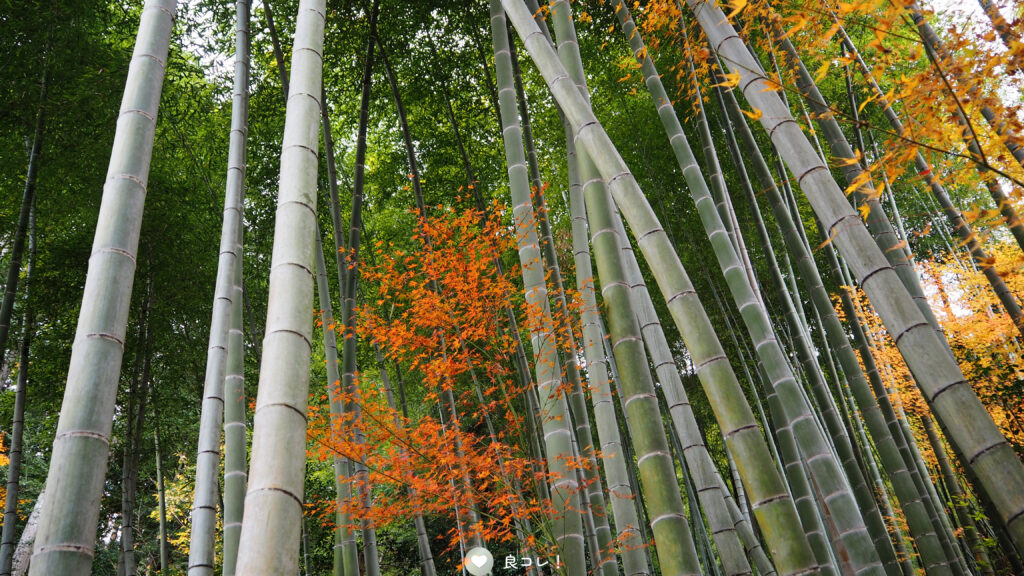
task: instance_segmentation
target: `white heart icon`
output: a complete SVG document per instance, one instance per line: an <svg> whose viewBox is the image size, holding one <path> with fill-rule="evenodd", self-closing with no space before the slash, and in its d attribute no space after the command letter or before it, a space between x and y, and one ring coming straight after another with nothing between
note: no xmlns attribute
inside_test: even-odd
<svg viewBox="0 0 1024 576"><path fill-rule="evenodd" d="M488 560L485 555L475 555L470 557L470 560L475 566L480 567L484 566Z"/></svg>

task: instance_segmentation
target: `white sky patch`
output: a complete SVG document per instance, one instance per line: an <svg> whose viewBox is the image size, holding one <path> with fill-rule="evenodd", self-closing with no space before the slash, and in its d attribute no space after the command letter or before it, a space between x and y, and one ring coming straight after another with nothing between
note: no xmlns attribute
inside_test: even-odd
<svg viewBox="0 0 1024 576"><path fill-rule="evenodd" d="M229 82L233 71L233 54L223 54L218 51L217 46L213 39L217 31L215 26L213 13L202 6L201 0L180 0L178 12L179 21L184 26L184 34L180 37L181 49L195 55L199 59L207 79L216 82L227 78ZM254 24L250 22L250 29L256 28ZM232 45L234 40L232 26Z"/></svg>

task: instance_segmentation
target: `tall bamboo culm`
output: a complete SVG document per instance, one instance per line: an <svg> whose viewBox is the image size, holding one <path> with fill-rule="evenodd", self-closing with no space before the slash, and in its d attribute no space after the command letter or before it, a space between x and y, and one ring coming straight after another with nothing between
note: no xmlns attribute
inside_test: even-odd
<svg viewBox="0 0 1024 576"><path fill-rule="evenodd" d="M586 572L584 542L580 503L580 491L575 472L569 466L573 450L566 398L561 392L561 372L534 212L530 193L528 173L519 120L505 13L500 0L490 0L490 13L502 130L518 246L519 261L528 303L535 317L530 319L529 326L540 406L536 415L542 426L548 468L552 483L552 497L558 518L553 522L554 536L569 576L583 576Z"/></svg>
<svg viewBox="0 0 1024 576"><path fill-rule="evenodd" d="M297 17L281 161L279 192L270 275L267 321L254 421L252 455L236 572L250 576L266 576L297 573L302 522L305 466L306 415L312 333L313 251L315 237L320 104L322 85L322 54L326 6L324 0L300 0Z"/></svg>
<svg viewBox="0 0 1024 576"><path fill-rule="evenodd" d="M925 398L940 421L950 432L950 439L964 457L964 463L972 468L1006 524L1018 546L1024 546L1024 467L965 379L949 348L917 308L910 294L896 275L825 165L817 154L721 9L704 0L687 0L688 4L714 47L729 68L740 75L739 87L750 104L761 111L760 121L805 193L813 209L845 259L900 350Z"/></svg>
<svg viewBox="0 0 1024 576"><path fill-rule="evenodd" d="M803 574L816 571L814 559L798 521L796 511L772 462L768 449L707 316L678 258L639 187L585 100L534 22L521 0L503 0L504 5L533 59L573 128L578 148L588 151L631 227L667 301L671 312L691 354L727 442L741 465L741 476L753 503L755 514L762 525L780 574Z"/></svg>
<svg viewBox="0 0 1024 576"><path fill-rule="evenodd" d="M554 291L553 295L556 308L554 315L560 350L568 386L567 403L571 414L577 449L586 463L580 471L585 479L586 510L584 518L589 547L593 549L594 561L605 576L616 576L617 568L614 551L615 546L608 521L603 485L595 456L592 428L586 402L578 359L579 350L570 323L570 313L565 295L564 284L549 220L544 187L539 168L539 164L514 40L510 38L509 43L526 152L539 233L547 274ZM543 20L539 14L535 19L540 27ZM549 33L545 22L541 30Z"/></svg>
<svg viewBox="0 0 1024 576"><path fill-rule="evenodd" d="M35 547L29 570L30 576L87 576L91 570L117 390L123 354L145 195L154 140L156 121L176 6L175 0L148 0L143 8L136 43L129 68L104 188L59 422L57 428L47 479L48 496L42 508Z"/></svg>
<svg viewBox="0 0 1024 576"><path fill-rule="evenodd" d="M214 551L217 522L221 435L226 408L225 391L231 332L235 320L236 280L241 268L241 245L248 106L249 50L248 2L240 0L236 4L236 49L229 153L220 251L210 331L200 428L189 554L189 576L211 576L215 569ZM241 455L238 451L238 430L232 430L232 471L225 470L224 563L233 575L241 517L241 494L237 490L244 487L245 438L244 415L237 413L237 399L233 398L232 418L236 423L242 420ZM232 378L234 396L241 396L236 376ZM233 352L235 361L239 361L240 349ZM232 516L228 522L228 505ZM232 490L229 500L228 485ZM243 470L236 469L240 462ZM238 325L241 320L239 308Z"/></svg>
<svg viewBox="0 0 1024 576"><path fill-rule="evenodd" d="M625 576L644 576L650 573L631 485L621 436L609 379L608 359L604 351L605 334L600 320L592 269L589 236L581 178L583 165L592 162L575 148L571 128L566 125L566 139L572 236L577 288L583 301L580 314L583 342L599 445L602 456L600 460L606 475L610 508L616 529ZM579 51L569 3L565 0L557 0L551 4L555 32L561 43L559 58L571 69L570 63L579 62ZM575 79L579 84L584 78L574 72ZM580 85L581 94L587 90L585 83Z"/></svg>

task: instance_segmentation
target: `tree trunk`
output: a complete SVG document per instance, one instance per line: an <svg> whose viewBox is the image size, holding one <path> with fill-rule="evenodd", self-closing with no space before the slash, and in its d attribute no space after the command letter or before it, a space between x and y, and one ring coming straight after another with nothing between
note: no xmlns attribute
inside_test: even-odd
<svg viewBox="0 0 1024 576"><path fill-rule="evenodd" d="M617 569L614 554L608 554L614 545L607 519L607 507L599 471L594 453L593 435L577 358L579 353L571 327L569 310L565 295L564 285L548 217L543 182L541 178L526 99L519 68L519 62L514 40L510 36L509 43L513 74L529 172L541 246L546 272L554 289L554 299L557 307L553 316L557 330L559 346L568 384L567 402L573 423L576 444L581 455L588 463L582 470L586 483L587 507L585 513L592 519L596 533L587 535L595 565L607 576L615 576Z"/></svg>
<svg viewBox="0 0 1024 576"><path fill-rule="evenodd" d="M34 203L44 129L46 101L48 89L48 69L44 69L40 84L40 97L31 144L23 194L18 220L10 253L10 262L0 310L0 358L6 357L7 347L14 307L14 303L22 265L23 254L30 216ZM4 560L0 559L0 566Z"/></svg>
<svg viewBox="0 0 1024 576"><path fill-rule="evenodd" d="M803 240L761 154L732 93L728 92L722 94L731 120L744 142L761 185L761 189L766 191L776 223L780 226L783 239L796 260L800 273L816 311L822 318L827 337L839 357L843 372L849 382L874 438L884 465L907 517L909 525L925 564L929 566L945 561L944 554L935 539L935 530L923 508L922 497L917 490L879 409L878 402L872 395L861 368L824 287L820 273L806 244ZM748 192L748 200L753 211L758 209L755 197Z"/></svg>
<svg viewBox="0 0 1024 576"><path fill-rule="evenodd" d="M47 479L50 496L42 510L35 554L30 569L31 576L85 576L90 572L99 521L99 501L105 479L111 429L131 295L148 172L152 153L156 119L175 10L176 0L147 0L128 74L99 215L64 398Z"/></svg>
<svg viewBox="0 0 1024 576"><path fill-rule="evenodd" d="M824 435L811 418L813 408L807 402L802 394L786 355L774 334L766 311L729 236L653 62L624 2L619 1L616 13L637 60L641 62L643 75L695 204L733 298L743 313L741 317L751 338L756 344L758 359L784 407L786 417L793 425L793 432L813 480L830 499L821 503L836 524L839 540L834 545L845 548L855 572L860 573L872 565L879 574L883 567L880 557L886 560L885 567L895 565L895 556L871 497L854 499L866 490L864 479L853 460L848 438L838 433L841 427L829 426L830 433L837 442L838 458L832 454ZM817 371L813 370L806 373L823 409L827 393ZM806 359L812 356L801 339L797 339L798 350ZM824 413L827 422L835 425L835 412ZM844 468L852 486L847 486L843 473Z"/></svg>
<svg viewBox="0 0 1024 576"><path fill-rule="evenodd" d="M688 525L660 415L660 409L643 346L642 334L630 296L630 286L621 258L620 242L629 242L628 238L620 238L613 222L612 199L598 179L592 179L584 187L585 201L602 293L609 319L609 335L621 376L624 395L622 399L632 431L632 439L637 455L644 501L649 516L656 519L652 525L660 567L663 573L672 575L700 573L695 546Z"/></svg>
<svg viewBox="0 0 1024 576"><path fill-rule="evenodd" d="M143 365L137 388L138 404L133 413L129 411L125 435L125 464L124 481L122 485L122 508L121 557L125 576L136 576L138 563L135 553L135 508L138 480L138 473L142 449L144 421L148 399L151 368L151 350L152 336L147 313L145 332L145 340L139 342L140 353L143 358ZM148 293L146 307L148 311L149 299Z"/></svg>
<svg viewBox="0 0 1024 576"><path fill-rule="evenodd" d="M340 382L335 329L322 242L318 234L315 250L317 262L317 289L324 343L327 379L326 386L328 395L332 429L343 421L344 411L340 397ZM351 486L348 480L350 473L350 461L336 453L333 458L333 468L336 498L335 527L332 572L335 576L345 576L345 543L352 541L349 516L341 511L344 495L351 495Z"/></svg>
<svg viewBox="0 0 1024 576"><path fill-rule="evenodd" d="M13 413L13 422L10 442L7 486L2 535L0 539L0 576L10 576L15 548L15 532L18 520L18 498L20 490L26 398L29 372L31 342L35 332L35 313L31 296L31 286L36 254L36 242L35 209L34 203L30 213L28 229L28 260L25 283L25 308Z"/></svg>
<svg viewBox="0 0 1024 576"><path fill-rule="evenodd" d="M169 550L167 538L167 516L165 487L162 466L162 454L160 448L159 415L157 411L156 418L156 424L154 430L154 440L158 498L158 531L159 569L163 574L169 570Z"/></svg>
<svg viewBox="0 0 1024 576"><path fill-rule="evenodd" d="M992 575L994 571L986 549L979 539L977 526L967 500L960 486L959 480L947 456L945 448L930 416L926 414L922 418L922 423L935 456L958 518L963 528L967 546L972 553L978 570L981 574Z"/></svg>
<svg viewBox="0 0 1024 576"><path fill-rule="evenodd" d="M581 323L593 407L604 470L607 479L611 509L621 549L623 568L626 575L648 574L650 570L643 548L639 522L627 468L633 460L626 461L618 424L612 391L609 384L608 361L603 348L605 335L600 322L592 269L588 230L581 178L584 165L592 167L592 162L575 148L570 128L566 125L566 142L568 163L570 206L577 288L582 298ZM562 44L559 56L568 68L579 61L579 51L569 3L561 0L553 4L554 27ZM574 80L579 83L581 91L586 89L581 76L574 73Z"/></svg>
<svg viewBox="0 0 1024 576"><path fill-rule="evenodd" d="M283 54L279 35L277 31L271 6L268 0L263 0L264 13L268 30L270 36L278 74L284 97L287 103L289 88L289 80L288 71Z"/></svg>
<svg viewBox="0 0 1024 576"><path fill-rule="evenodd" d="M236 572L251 576L265 576L296 573L303 508L306 433L306 415L312 333L313 259L316 220L318 131L320 98L322 94L322 55L326 6L323 0L301 0L298 11L281 161L280 184L269 285L268 318L253 431L252 458L240 540Z"/></svg>

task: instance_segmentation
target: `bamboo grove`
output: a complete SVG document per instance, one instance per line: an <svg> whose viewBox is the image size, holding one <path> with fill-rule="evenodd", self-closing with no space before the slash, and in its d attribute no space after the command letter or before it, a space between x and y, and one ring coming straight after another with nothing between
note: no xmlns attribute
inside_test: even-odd
<svg viewBox="0 0 1024 576"><path fill-rule="evenodd" d="M191 576L475 574L473 549L489 549L493 575L708 576L983 576L1024 573L1024 184L1024 12L1015 4L900 0L486 0L36 1L1 8L0 263L7 271L0 311L4 493L0 576L181 574Z"/></svg>

